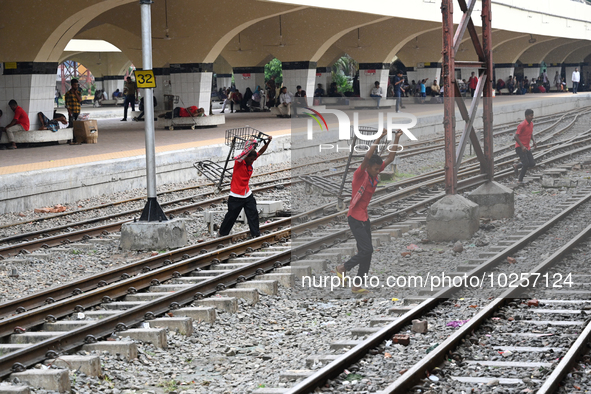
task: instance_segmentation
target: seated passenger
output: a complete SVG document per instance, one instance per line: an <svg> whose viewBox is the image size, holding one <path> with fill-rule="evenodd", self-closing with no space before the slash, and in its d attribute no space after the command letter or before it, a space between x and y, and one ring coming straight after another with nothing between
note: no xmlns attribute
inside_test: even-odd
<svg viewBox="0 0 591 394"><path fill-rule="evenodd" d="M8 139L11 144L8 149L18 149L14 140L14 133L19 132L25 131L29 131L30 124L29 119L27 114L17 103L13 98L8 104L14 113L13 120L5 127L0 127L0 137L2 132L6 132Z"/></svg>
<svg viewBox="0 0 591 394"><path fill-rule="evenodd" d="M252 104L252 99L253 93L252 91L248 86L245 91L245 93L241 102L240 107L242 111L248 112L250 111L250 107Z"/></svg>
<svg viewBox="0 0 591 394"><path fill-rule="evenodd" d="M314 97L321 97L325 96L325 91L322 86L323 86L320 82L317 86L317 88L314 92Z"/></svg>
<svg viewBox="0 0 591 394"><path fill-rule="evenodd" d="M337 82L332 82L329 88L328 92L328 96L331 97L343 97L343 94L338 92Z"/></svg>
<svg viewBox="0 0 591 394"><path fill-rule="evenodd" d="M505 88L506 85L505 84L504 80L500 79L499 78L496 85L496 89L498 94L502 94L501 90Z"/></svg>
<svg viewBox="0 0 591 394"><path fill-rule="evenodd" d="M38 113L38 118L41 125L39 129L42 130L50 130L56 133L60 129L67 128L68 124L68 120L66 118L63 114L57 114L52 121L41 112Z"/></svg>
<svg viewBox="0 0 591 394"><path fill-rule="evenodd" d="M144 113L144 97L140 98L139 107L140 114L136 117L133 118L134 121L143 121ZM153 106L156 107L157 105L157 100L155 96L153 96ZM156 118L153 119L156 120Z"/></svg>

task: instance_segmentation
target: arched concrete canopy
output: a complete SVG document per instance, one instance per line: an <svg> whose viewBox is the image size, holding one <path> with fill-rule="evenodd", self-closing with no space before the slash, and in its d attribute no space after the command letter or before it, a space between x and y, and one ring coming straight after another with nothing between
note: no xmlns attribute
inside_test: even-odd
<svg viewBox="0 0 591 394"><path fill-rule="evenodd" d="M270 55L279 59L283 62L304 61L310 61L317 62L334 41L346 32L352 30L350 26L373 23L384 18L373 15L321 9L305 9L288 13L281 16L281 23L282 39L279 35L280 31L279 16L268 18L257 23L240 32L240 46L243 50L239 52L238 35L233 38L231 42L222 52L224 57L235 67L253 66L259 64Z"/></svg>
<svg viewBox="0 0 591 394"><path fill-rule="evenodd" d="M213 63L227 43L236 33L231 34L228 38L228 32L235 30L239 31L266 18L299 9L304 8L280 4L266 3L253 0L244 0L240 2L240 13L231 13L227 11L236 8L236 2L232 0L216 0L215 7L204 7L202 16L191 11L197 10L194 0L177 0L168 2L168 24L170 40L153 39L153 63L156 68L169 63ZM141 23L138 4L134 2L108 11L95 18L85 29L96 28L105 23L109 23L140 37ZM152 16L152 33L154 37L164 37L166 24L165 13L165 2L161 1L153 3ZM141 65L132 58L134 64Z"/></svg>
<svg viewBox="0 0 591 394"><path fill-rule="evenodd" d="M568 54L564 60L564 63L579 63L583 62L586 57L588 56L591 51L591 43L587 42L587 44L580 45L579 47Z"/></svg>
<svg viewBox="0 0 591 394"><path fill-rule="evenodd" d="M412 67L416 67L417 63L422 62L436 62L441 58L442 34L441 27L439 26L425 33L415 36L414 39L407 39L407 43L396 54L401 61L406 65Z"/></svg>
<svg viewBox="0 0 591 394"><path fill-rule="evenodd" d="M65 52L58 62L61 63L67 60L72 60L80 63L90 70L95 77L101 77L107 75L123 75L125 71L131 63L125 54L121 52L109 52L105 53L91 52Z"/></svg>
<svg viewBox="0 0 591 394"><path fill-rule="evenodd" d="M565 62L565 60L571 53L579 48L589 41L582 40L578 40L580 41L576 41L560 46L553 50L546 56L545 61L547 63L561 63Z"/></svg>
<svg viewBox="0 0 591 394"><path fill-rule="evenodd" d="M557 48L572 43L573 41L572 39L560 38L555 39L535 44L522 53L518 60L525 64L536 63L541 63L542 61L546 61L548 55Z"/></svg>
<svg viewBox="0 0 591 394"><path fill-rule="evenodd" d="M80 39L100 39L109 42L121 50L125 57L138 67L141 67L141 38L138 36L122 28L106 23L86 29L82 32L78 34L75 38Z"/></svg>
<svg viewBox="0 0 591 394"><path fill-rule="evenodd" d="M496 63L513 63L517 62L522 54L533 46L556 39L554 37L540 36L533 37L536 39L536 43L533 44L529 42L532 36L528 35L522 36L507 40L504 43L494 46L493 53L493 61Z"/></svg>
<svg viewBox="0 0 591 394"><path fill-rule="evenodd" d="M332 66L335 62L346 54L346 52L339 48L333 45L324 53L317 63L317 67L328 67Z"/></svg>
<svg viewBox="0 0 591 394"><path fill-rule="evenodd" d="M410 46L416 37L435 33L437 30L441 36L441 26L434 23L425 22L421 24L409 19L393 18L392 19L369 25L360 29L360 34L361 38L358 42L357 30L353 30L344 36L335 43L336 46L347 53L356 60L361 63L391 63L395 56L399 57L403 63L410 66L414 66L414 59L407 60L404 56L404 46ZM430 61L424 59L418 61Z"/></svg>

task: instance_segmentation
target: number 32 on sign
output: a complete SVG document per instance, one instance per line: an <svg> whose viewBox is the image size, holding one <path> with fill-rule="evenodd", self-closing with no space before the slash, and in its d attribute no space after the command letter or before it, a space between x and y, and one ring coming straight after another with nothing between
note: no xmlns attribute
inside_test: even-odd
<svg viewBox="0 0 591 394"><path fill-rule="evenodd" d="M156 82L153 70L135 70L134 73L136 79L136 83L138 88L156 88Z"/></svg>

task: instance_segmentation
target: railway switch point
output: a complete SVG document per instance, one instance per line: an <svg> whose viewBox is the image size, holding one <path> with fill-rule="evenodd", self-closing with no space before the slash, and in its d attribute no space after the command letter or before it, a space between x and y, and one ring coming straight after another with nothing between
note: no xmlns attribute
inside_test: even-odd
<svg viewBox="0 0 591 394"><path fill-rule="evenodd" d="M99 356L95 355L84 356L74 355L65 355L55 359L50 359L46 360L46 365L53 365L58 367L75 371L79 371L89 376L97 377L102 375L101 361Z"/></svg>
<svg viewBox="0 0 591 394"><path fill-rule="evenodd" d="M481 186L468 195L468 199L479 205L479 216L494 219L512 218L514 215L514 191L503 185L493 181L494 182L488 182Z"/></svg>
<svg viewBox="0 0 591 394"><path fill-rule="evenodd" d="M479 228L479 206L475 203L459 195L447 195L429 208L427 218L427 229L428 239L435 242L447 241L464 240L470 239Z"/></svg>
<svg viewBox="0 0 591 394"><path fill-rule="evenodd" d="M9 379L12 380L17 377L20 382L28 384L29 386L56 391L60 393L70 393L71 387L69 376L69 370L65 369L30 369L23 372L13 373L11 374Z"/></svg>
<svg viewBox="0 0 591 394"><path fill-rule="evenodd" d="M138 221L136 222L124 223L121 228L120 248L124 250L156 250L178 248L187 245L187 233L185 223L183 219L173 219L168 221L156 222Z"/></svg>

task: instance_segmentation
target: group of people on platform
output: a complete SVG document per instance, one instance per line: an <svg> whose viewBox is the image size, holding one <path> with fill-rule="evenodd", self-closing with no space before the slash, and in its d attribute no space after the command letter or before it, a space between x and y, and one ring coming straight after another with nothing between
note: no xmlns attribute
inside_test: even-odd
<svg viewBox="0 0 591 394"><path fill-rule="evenodd" d="M546 70L538 77L534 77L530 79L526 76L522 78L510 75L507 80L498 79L495 85L495 88L498 94L503 94L503 89L507 89L509 94L522 95L529 93L549 93L552 88L554 88L556 92L567 92L568 90L566 80L557 70L552 80L550 80ZM573 94L577 94L579 89L579 85L581 81L581 76L578 68L575 68L571 76Z"/></svg>

